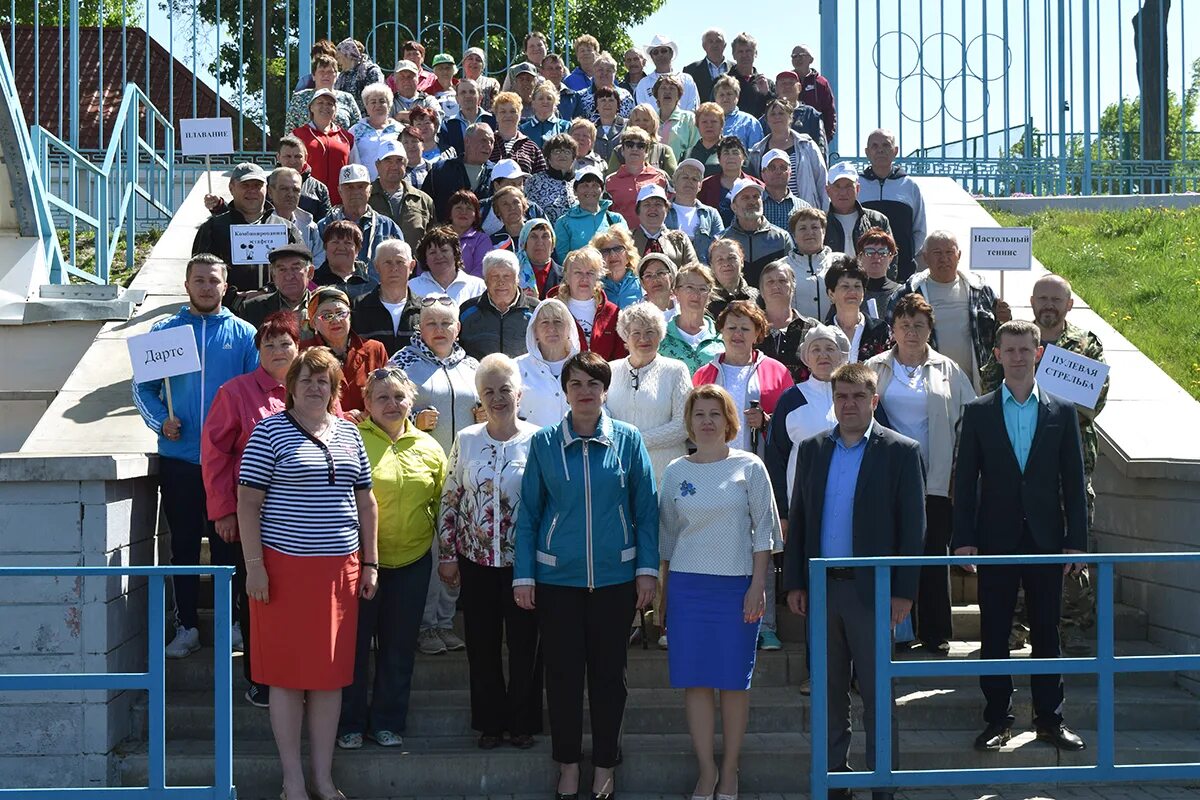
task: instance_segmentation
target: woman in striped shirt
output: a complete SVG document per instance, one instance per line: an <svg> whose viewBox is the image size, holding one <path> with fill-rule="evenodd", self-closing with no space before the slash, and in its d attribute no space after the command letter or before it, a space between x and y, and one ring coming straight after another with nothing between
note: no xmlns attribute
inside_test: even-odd
<svg viewBox="0 0 1200 800"><path fill-rule="evenodd" d="M300 750L302 718L308 716L312 785L320 797L338 797L331 773L333 751L341 705L341 689L353 682L358 598L372 599L378 582L377 507L371 492L371 470L361 436L353 424L332 415L341 379L341 367L329 348L312 347L297 358L286 375L286 411L264 419L254 429L244 451L239 476L238 523L247 570L247 594L251 601L253 681L271 686L270 714L283 773L283 797L307 797Z"/></svg>

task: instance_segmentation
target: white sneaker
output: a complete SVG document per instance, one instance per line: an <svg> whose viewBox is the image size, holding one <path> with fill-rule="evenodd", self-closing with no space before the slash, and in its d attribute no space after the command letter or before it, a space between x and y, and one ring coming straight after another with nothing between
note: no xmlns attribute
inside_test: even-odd
<svg viewBox="0 0 1200 800"><path fill-rule="evenodd" d="M235 622L231 628L231 650L238 652L244 652L244 640L240 624L240 622Z"/></svg>
<svg viewBox="0 0 1200 800"><path fill-rule="evenodd" d="M175 635L171 642L166 646L164 653L167 658L178 659L184 658L199 650L201 646L198 628L186 628L177 626Z"/></svg>

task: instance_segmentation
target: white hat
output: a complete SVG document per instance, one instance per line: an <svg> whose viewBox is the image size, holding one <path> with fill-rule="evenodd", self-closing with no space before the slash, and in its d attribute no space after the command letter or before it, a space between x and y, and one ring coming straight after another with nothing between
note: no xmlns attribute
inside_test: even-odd
<svg viewBox="0 0 1200 800"><path fill-rule="evenodd" d="M827 173L827 185L832 185L837 181L841 179L847 179L857 184L859 178L859 174L854 164L848 161L843 161L837 163L830 167Z"/></svg>
<svg viewBox="0 0 1200 800"><path fill-rule="evenodd" d="M678 57L679 51L678 44L662 34L655 34L649 43L643 48L648 57L650 50L660 47L669 47L672 51L672 60Z"/></svg>
<svg viewBox="0 0 1200 800"><path fill-rule="evenodd" d="M771 162L778 160L782 160L790 165L790 158L784 150L776 148L768 151L763 157L761 162L761 166L764 170Z"/></svg>
<svg viewBox="0 0 1200 800"><path fill-rule="evenodd" d="M573 183L578 184L583 180L590 177L596 180L603 186L605 182L605 177L599 168L592 166L587 166L576 171L574 176Z"/></svg>
<svg viewBox="0 0 1200 800"><path fill-rule="evenodd" d="M686 166L694 168L700 172L702 178L704 177L706 172L704 164L697 159L691 158L686 158L678 163L675 171L675 175L678 175L679 171Z"/></svg>
<svg viewBox="0 0 1200 800"><path fill-rule="evenodd" d="M761 195L765 188L759 183L751 179L742 177L736 180L729 194L729 197L731 202L743 191L747 189L754 189Z"/></svg>
<svg viewBox="0 0 1200 800"><path fill-rule="evenodd" d="M385 139L381 144L377 155L376 162L381 161L387 158L395 156L403 157L407 162L407 153L398 139Z"/></svg>
<svg viewBox="0 0 1200 800"><path fill-rule="evenodd" d="M636 203L640 205L641 202L648 198L657 197L661 199L665 202L668 202L667 194L663 188L656 184L647 184L639 189Z"/></svg>
<svg viewBox="0 0 1200 800"><path fill-rule="evenodd" d="M338 186L353 183L371 183L371 178L365 166L355 163L351 163L342 167L339 173Z"/></svg>
<svg viewBox="0 0 1200 800"><path fill-rule="evenodd" d="M516 161L512 159L500 159L494 166L491 173L491 180L494 181L500 179L515 179L525 177L529 177L529 173L524 172Z"/></svg>
<svg viewBox="0 0 1200 800"><path fill-rule="evenodd" d="M808 354L812 344L820 340L827 340L834 343L843 359L842 364L848 359L851 348L850 340L840 328L834 325L818 324L809 329L806 333L798 350L798 355L801 361L811 369L811 365L808 360Z"/></svg>

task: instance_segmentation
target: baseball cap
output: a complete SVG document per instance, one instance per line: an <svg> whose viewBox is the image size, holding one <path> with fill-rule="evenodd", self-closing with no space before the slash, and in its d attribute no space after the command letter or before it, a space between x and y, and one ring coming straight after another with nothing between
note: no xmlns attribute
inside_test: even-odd
<svg viewBox="0 0 1200 800"><path fill-rule="evenodd" d="M434 67L444 64L448 64L457 67L456 61L452 55L448 53L440 53L435 55L430 65Z"/></svg>
<svg viewBox="0 0 1200 800"><path fill-rule="evenodd" d="M494 181L498 179L514 179L524 177L529 177L529 173L524 172L516 161L512 159L500 159L494 166L491 173L491 179Z"/></svg>
<svg viewBox="0 0 1200 800"><path fill-rule="evenodd" d="M859 176L857 169L853 163L848 161L843 161L837 163L830 167L827 173L827 185L832 185L838 180L843 179L847 179L857 183Z"/></svg>
<svg viewBox="0 0 1200 800"><path fill-rule="evenodd" d="M592 167L585 167L576 171L573 183L577 184L586 179L593 179L602 185L605 181L604 176L598 168Z"/></svg>
<svg viewBox="0 0 1200 800"><path fill-rule="evenodd" d="M784 70L777 74L776 81L786 78L798 81L799 77L795 71L789 70Z"/></svg>
<svg viewBox="0 0 1200 800"><path fill-rule="evenodd" d="M354 183L371 183L370 175L365 166L355 163L343 165L339 173L338 185Z"/></svg>
<svg viewBox="0 0 1200 800"><path fill-rule="evenodd" d="M389 157L398 156L405 158L407 161L407 154L403 146L398 139L386 139L381 143L376 160L381 161Z"/></svg>
<svg viewBox="0 0 1200 800"><path fill-rule="evenodd" d="M312 255L308 247L302 243L289 243L275 248L271 250L268 256L269 262L273 264L278 258L289 256L299 256L304 258L310 262L312 261Z"/></svg>
<svg viewBox="0 0 1200 800"><path fill-rule="evenodd" d="M419 71L415 63L410 60L405 59L397 62L397 63L393 71L394 73L405 72L410 72L417 75Z"/></svg>
<svg viewBox="0 0 1200 800"><path fill-rule="evenodd" d="M337 97L333 90L326 88L316 90L310 99L308 105L309 109L320 97L330 97L336 104Z"/></svg>
<svg viewBox="0 0 1200 800"><path fill-rule="evenodd" d="M678 175L680 169L686 166L694 168L700 173L703 179L706 170L704 164L697 159L692 158L688 158L679 162L675 171L675 175Z"/></svg>
<svg viewBox="0 0 1200 800"><path fill-rule="evenodd" d="M665 202L669 202L665 190L660 186L656 184L648 184L639 189L637 197L637 205L646 199L657 197L661 199Z"/></svg>
<svg viewBox="0 0 1200 800"><path fill-rule="evenodd" d="M778 160L782 160L790 165L790 159L787 153L781 149L776 148L769 151L764 155L761 164L762 168L765 169L771 162Z"/></svg>
<svg viewBox="0 0 1200 800"><path fill-rule="evenodd" d="M525 61L517 63L510 68L509 73L510 77L515 78L522 74L538 75L538 69L533 63Z"/></svg>
<svg viewBox="0 0 1200 800"><path fill-rule="evenodd" d="M733 185L729 195L731 201L739 195L743 191L747 189L754 189L761 195L764 189L762 185L748 178L739 178Z"/></svg>
<svg viewBox="0 0 1200 800"><path fill-rule="evenodd" d="M251 162L243 162L236 165L232 171L230 176L230 180L241 182L248 181L260 181L264 183L267 181L267 174L258 164Z"/></svg>

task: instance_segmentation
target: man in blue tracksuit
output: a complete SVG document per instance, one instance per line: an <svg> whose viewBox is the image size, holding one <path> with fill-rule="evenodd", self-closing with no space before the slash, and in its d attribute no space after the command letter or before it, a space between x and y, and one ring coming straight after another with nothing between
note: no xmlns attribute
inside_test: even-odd
<svg viewBox="0 0 1200 800"><path fill-rule="evenodd" d="M240 555L240 543L222 541L207 519L205 494L200 463L201 428L218 388L228 380L256 369L260 360L254 343L255 329L220 304L227 287L228 266L218 257L210 254L196 254L186 267L185 282L189 303L176 314L153 325L152 332L187 325L195 334L201 367L199 371L173 377L170 384L174 415L169 417L163 380L133 383L133 399L146 425L158 434L159 472L163 509L171 534L172 566L199 565L202 538L208 536L213 564L235 565ZM167 657L182 658L200 649L197 604L199 581L197 576L175 577L176 635L166 649Z"/></svg>

